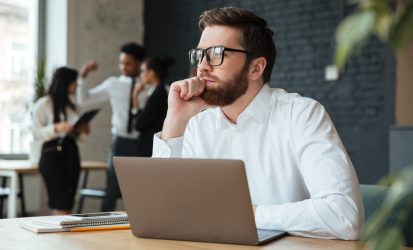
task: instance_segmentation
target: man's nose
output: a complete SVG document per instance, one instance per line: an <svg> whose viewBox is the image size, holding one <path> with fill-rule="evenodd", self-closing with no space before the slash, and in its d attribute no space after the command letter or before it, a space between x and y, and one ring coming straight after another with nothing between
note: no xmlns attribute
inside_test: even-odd
<svg viewBox="0 0 413 250"><path fill-rule="evenodd" d="M212 70L212 65L211 67L207 61L207 59L205 55L202 60L198 66L198 70L202 72L203 71L208 71L208 72Z"/></svg>

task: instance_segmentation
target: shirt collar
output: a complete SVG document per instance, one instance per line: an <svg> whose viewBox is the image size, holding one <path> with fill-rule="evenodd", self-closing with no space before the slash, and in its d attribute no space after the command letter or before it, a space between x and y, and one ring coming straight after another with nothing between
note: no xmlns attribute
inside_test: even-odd
<svg viewBox="0 0 413 250"><path fill-rule="evenodd" d="M119 79L119 81L127 82L132 83L132 78L125 75L120 75L118 79Z"/></svg>
<svg viewBox="0 0 413 250"><path fill-rule="evenodd" d="M151 85L147 85L144 87L147 97L148 95L148 97L152 95L152 94L155 90L157 86Z"/></svg>
<svg viewBox="0 0 413 250"><path fill-rule="evenodd" d="M269 105L271 97L271 88L266 84L264 84L262 88L254 98L252 101L246 108L239 116L237 120L237 123L241 122L247 118L248 117L255 119L256 121L261 123L265 121L265 119Z"/></svg>
<svg viewBox="0 0 413 250"><path fill-rule="evenodd" d="M264 122L265 120L271 97L271 88L265 83L262 88L243 112L239 115L237 120L237 124L241 123L249 118L253 119L260 123ZM216 115L216 122L215 126L217 129L222 128L222 126L228 125L230 123L223 112L222 112L221 108L217 108L213 111Z"/></svg>

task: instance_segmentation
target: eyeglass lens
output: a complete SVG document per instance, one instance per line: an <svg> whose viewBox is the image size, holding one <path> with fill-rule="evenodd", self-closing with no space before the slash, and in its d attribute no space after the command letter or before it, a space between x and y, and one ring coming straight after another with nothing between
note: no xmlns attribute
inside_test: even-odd
<svg viewBox="0 0 413 250"><path fill-rule="evenodd" d="M202 62L204 56L204 54L209 65L213 66L217 66L221 64L222 63L224 48L220 46L218 47L219 46L215 47L212 47L205 50L199 49L194 49L190 51L190 60L191 66L196 67L198 67L201 62Z"/></svg>

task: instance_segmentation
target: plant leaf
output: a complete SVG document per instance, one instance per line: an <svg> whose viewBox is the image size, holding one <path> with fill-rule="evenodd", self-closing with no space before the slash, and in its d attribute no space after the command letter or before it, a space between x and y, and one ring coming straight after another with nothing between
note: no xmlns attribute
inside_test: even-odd
<svg viewBox="0 0 413 250"><path fill-rule="evenodd" d="M388 41L389 40L389 36L390 28L393 22L393 19L389 11L387 9L384 11L380 11L382 12L378 13L376 23L375 21L374 29L375 33L384 41Z"/></svg>
<svg viewBox="0 0 413 250"><path fill-rule="evenodd" d="M393 48L398 49L405 47L413 38L413 1L406 1L406 5L400 8L404 8L400 17L393 26L393 27L390 31L390 44Z"/></svg>
<svg viewBox="0 0 413 250"><path fill-rule="evenodd" d="M383 203L370 218L366 224L362 235L362 239L374 242L373 243L373 249L399 249L399 245L404 244L404 234L396 235L395 231L399 230L406 225L406 219L408 215L413 207L413 202L409 200L412 190L413 166L408 166L400 172L385 179L391 179L391 186ZM384 242L385 246L381 246Z"/></svg>
<svg viewBox="0 0 413 250"><path fill-rule="evenodd" d="M42 59L38 59L35 77L34 82L35 87L34 102L35 102L39 99L44 96L45 92L45 85L46 81L45 72L46 64L45 59L41 58Z"/></svg>
<svg viewBox="0 0 413 250"><path fill-rule="evenodd" d="M367 222L363 231L362 237L360 237L364 240L367 240L372 239L377 235L383 230L384 230L385 225L389 218L391 214L392 206L384 202L373 214Z"/></svg>
<svg viewBox="0 0 413 250"><path fill-rule="evenodd" d="M370 10L364 11L359 11L345 18L340 24L338 28L336 33L337 51L335 57L335 63L341 68L343 68L348 58L355 48L361 47L364 41L368 38L372 31L374 26L374 22L376 18L376 14Z"/></svg>
<svg viewBox="0 0 413 250"><path fill-rule="evenodd" d="M360 4L361 0L347 0L347 3L350 5L356 4Z"/></svg>
<svg viewBox="0 0 413 250"><path fill-rule="evenodd" d="M375 240L373 241L373 245L372 249L375 250L387 250L391 249L393 250L400 249L401 246L404 245L404 242L401 229L396 226L394 226L387 229L388 230L383 230L380 234L376 236Z"/></svg>

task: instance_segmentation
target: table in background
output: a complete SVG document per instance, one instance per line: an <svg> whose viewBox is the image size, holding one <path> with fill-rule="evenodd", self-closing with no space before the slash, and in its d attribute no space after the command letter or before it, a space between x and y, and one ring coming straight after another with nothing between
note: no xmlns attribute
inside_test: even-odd
<svg viewBox="0 0 413 250"><path fill-rule="evenodd" d="M7 218L15 218L17 215L17 196L20 188L21 193L21 197L23 201L24 201L23 190L24 189L23 182L23 174L33 174L39 172L37 165L32 163L28 160L0 160L0 176L2 176L10 178L9 187L9 192L7 204L8 204L7 211ZM97 161L81 161L81 168L87 172L91 170L101 170L106 169L108 163ZM24 207L24 202L22 204ZM25 209L23 206L23 210ZM84 176L87 177L87 175Z"/></svg>
<svg viewBox="0 0 413 250"><path fill-rule="evenodd" d="M275 249L285 249L292 250L296 249L317 250L330 249L339 250L344 250L357 249L357 242L353 241L329 240L325 240L288 236L259 247L209 243L183 241L161 240L136 238L132 235L130 230L114 230L100 231L78 232L65 232L36 234L20 227L19 223L24 220L28 220L30 218L19 218L15 219L4 219L0 220L0 233L1 237L0 244L0 249L37 249L41 250L58 249L62 250L67 249L97 249L101 250L108 249L121 249L126 250L130 249L153 250L165 249L174 250L198 250L216 250L255 249L253 250L264 249L268 250Z"/></svg>

